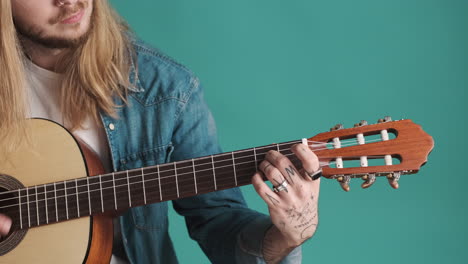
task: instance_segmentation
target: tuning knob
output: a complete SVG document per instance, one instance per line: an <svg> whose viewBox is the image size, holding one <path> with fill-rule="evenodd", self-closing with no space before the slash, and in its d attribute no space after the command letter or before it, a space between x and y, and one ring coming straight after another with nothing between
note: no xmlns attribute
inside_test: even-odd
<svg viewBox="0 0 468 264"><path fill-rule="evenodd" d="M337 180L340 184L340 185L344 191L348 192L350 189L349 185L351 178L350 176L346 176L342 175L344 176L339 176L337 179Z"/></svg>
<svg viewBox="0 0 468 264"><path fill-rule="evenodd" d="M401 173L397 172L395 172L387 175L387 178L392 188L397 189L399 188L398 180L400 179Z"/></svg>
<svg viewBox="0 0 468 264"><path fill-rule="evenodd" d="M375 174L367 174L369 175L365 175L361 178L364 180L364 183L362 183L361 187L365 189L366 188L368 188L375 182L376 178Z"/></svg>
<svg viewBox="0 0 468 264"><path fill-rule="evenodd" d="M367 121L366 120L362 120L358 123L354 124L354 127L358 127L368 125Z"/></svg>
<svg viewBox="0 0 468 264"><path fill-rule="evenodd" d="M335 127L330 128L330 132L331 131L339 130L344 128L342 124L338 124L334 126Z"/></svg>
<svg viewBox="0 0 468 264"><path fill-rule="evenodd" d="M378 122L379 123L389 122L393 120L392 119L390 116L386 116L382 119L379 119Z"/></svg>

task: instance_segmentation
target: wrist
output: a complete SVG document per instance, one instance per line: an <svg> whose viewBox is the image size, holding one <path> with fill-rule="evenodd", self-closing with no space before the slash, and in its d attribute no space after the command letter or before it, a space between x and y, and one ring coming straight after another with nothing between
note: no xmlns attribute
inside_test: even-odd
<svg viewBox="0 0 468 264"><path fill-rule="evenodd" d="M290 239L287 239L275 225L272 225L267 231L264 238L263 243L263 247L262 251L264 259L268 264L278 263L286 256L295 248L301 244L294 241Z"/></svg>

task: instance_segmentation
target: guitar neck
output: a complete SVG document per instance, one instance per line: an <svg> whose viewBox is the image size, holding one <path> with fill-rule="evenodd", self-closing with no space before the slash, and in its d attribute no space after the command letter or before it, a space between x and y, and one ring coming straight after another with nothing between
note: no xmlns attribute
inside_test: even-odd
<svg viewBox="0 0 468 264"><path fill-rule="evenodd" d="M301 168L301 163L290 151L291 146L303 140L292 141L197 158L90 177L85 177L22 188L1 193L0 204L2 211L13 219L12 229L23 229L116 210L122 210L147 204L177 199L250 184L251 178L268 151L275 150L288 157L297 168ZM375 180L376 176L386 176L393 188L398 188L397 182L401 174L416 173L425 162L434 145L432 137L423 131L420 126L409 120L392 121L388 120L371 125L362 122L353 128L344 129L340 126L332 131L319 134L307 140L312 143L311 148L325 165L322 171L324 177L337 179L344 190L348 191L350 178L360 178L364 180L363 188L368 188ZM359 166L344 166L343 161L359 160ZM368 160L383 160L384 164L369 164ZM367 141L365 137L379 135L381 140L372 139ZM388 133L393 133L397 136L390 140ZM397 163L393 164L393 159L398 159ZM335 162L335 167L327 166Z"/></svg>
<svg viewBox="0 0 468 264"><path fill-rule="evenodd" d="M288 142L263 146L197 158L124 171L34 186L17 190L13 194L16 199L10 199L11 205L6 207L14 221L13 229L24 229L96 214L126 209L143 205L171 200L247 185L251 183L251 178L268 151L275 150L289 157L295 166L300 166L300 163L290 150L291 146L302 141L297 140Z"/></svg>

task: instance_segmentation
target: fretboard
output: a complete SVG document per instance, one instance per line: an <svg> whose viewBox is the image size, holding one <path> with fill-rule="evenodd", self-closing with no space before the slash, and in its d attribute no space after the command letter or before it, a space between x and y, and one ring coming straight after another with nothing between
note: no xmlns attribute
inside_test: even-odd
<svg viewBox="0 0 468 264"><path fill-rule="evenodd" d="M275 144L174 162L159 165L64 181L35 186L8 192L0 197L5 212L13 218L13 229L23 229L116 210L123 210L138 206L182 198L246 185L251 183L251 178L268 151L275 150L289 157L296 166L300 166L300 163L290 150L291 146L302 141L293 141L284 143Z"/></svg>

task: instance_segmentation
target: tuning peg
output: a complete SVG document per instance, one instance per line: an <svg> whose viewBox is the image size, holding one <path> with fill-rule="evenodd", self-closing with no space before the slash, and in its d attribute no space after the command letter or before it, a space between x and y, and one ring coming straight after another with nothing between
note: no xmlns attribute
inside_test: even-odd
<svg viewBox="0 0 468 264"><path fill-rule="evenodd" d="M398 180L400 179L401 173L397 172L395 172L387 175L387 178L392 188L397 189L399 188Z"/></svg>
<svg viewBox="0 0 468 264"><path fill-rule="evenodd" d="M392 118L390 116L386 116L382 119L380 119L379 118L378 123L388 122L392 121Z"/></svg>
<svg viewBox="0 0 468 264"><path fill-rule="evenodd" d="M350 189L349 185L351 178L350 176L346 176L342 175L344 176L339 176L337 179L337 180L340 184L340 185L344 191L348 192Z"/></svg>
<svg viewBox="0 0 468 264"><path fill-rule="evenodd" d="M330 128L330 132L331 131L339 130L344 128L342 124L338 124L334 126L335 127Z"/></svg>
<svg viewBox="0 0 468 264"><path fill-rule="evenodd" d="M367 121L366 120L362 120L358 123L354 124L354 127L358 127L368 125Z"/></svg>
<svg viewBox="0 0 468 264"><path fill-rule="evenodd" d="M361 186L363 189L364 187L364 189L369 187L375 182L376 178L375 174L367 174L369 175L365 175L361 178L365 181L364 182Z"/></svg>

